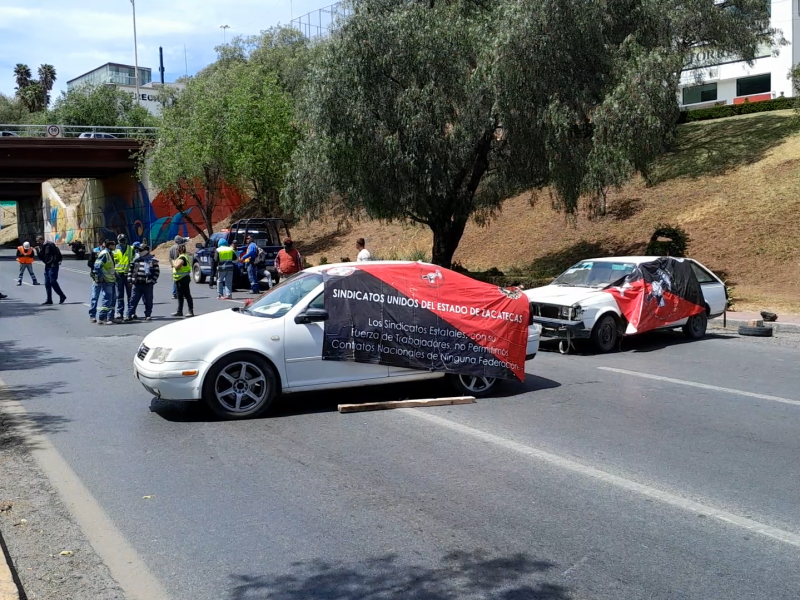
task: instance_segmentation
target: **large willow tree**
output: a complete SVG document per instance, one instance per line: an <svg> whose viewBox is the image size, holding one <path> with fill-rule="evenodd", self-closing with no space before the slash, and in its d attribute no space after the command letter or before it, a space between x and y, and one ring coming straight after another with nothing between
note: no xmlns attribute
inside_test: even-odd
<svg viewBox="0 0 800 600"><path fill-rule="evenodd" d="M774 41L764 0L378 0L354 0L351 13L321 50L306 89L301 114L306 136L293 157L294 169L282 201L289 209L314 217L333 202L382 220L407 220L427 225L433 232L433 261L448 267L470 217L485 222L511 194L550 185L556 194L556 204L568 213L576 210L580 196L599 193L641 171L661 152L673 132L677 116L676 95L681 71L689 64L692 49L702 42L752 60L760 43Z"/></svg>

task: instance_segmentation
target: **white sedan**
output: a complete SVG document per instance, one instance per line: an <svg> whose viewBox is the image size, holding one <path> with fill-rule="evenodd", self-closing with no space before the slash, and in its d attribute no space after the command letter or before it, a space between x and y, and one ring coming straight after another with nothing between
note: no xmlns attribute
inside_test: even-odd
<svg viewBox="0 0 800 600"><path fill-rule="evenodd" d="M169 324L152 332L143 340L134 359L134 375L150 394L165 400L202 400L219 416L231 419L252 417L263 413L277 395L315 390L424 380L445 377L443 373L345 361L321 360L325 321L329 318L323 302L322 267L312 267L282 281L249 307L224 310ZM447 374L459 393L478 397L490 394L499 381L491 378ZM528 330L526 354L530 360L538 352L540 325L531 325Z"/></svg>
<svg viewBox="0 0 800 600"><path fill-rule="evenodd" d="M620 336L625 335L625 319L614 297L602 290L632 272L636 265L657 260L659 257L609 257L584 260L564 272L549 285L524 291L530 302L534 318L545 325L542 336L561 340L560 350L567 352L573 339L589 338L598 352L606 353L614 349ZM725 285L715 274L698 262L691 259L685 259L689 262L701 286L706 306L706 311L693 317L663 324L662 329L681 327L687 338L698 339L705 335L708 319L721 315L727 309L728 299Z"/></svg>

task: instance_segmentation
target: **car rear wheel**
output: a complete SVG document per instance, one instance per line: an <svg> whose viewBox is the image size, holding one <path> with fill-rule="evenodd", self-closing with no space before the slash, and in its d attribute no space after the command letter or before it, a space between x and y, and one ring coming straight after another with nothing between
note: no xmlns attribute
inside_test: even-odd
<svg viewBox="0 0 800 600"><path fill-rule="evenodd" d="M201 284L206 282L206 275L203 274L201 269L199 263L195 262L192 268L193 279L196 284Z"/></svg>
<svg viewBox="0 0 800 600"><path fill-rule="evenodd" d="M451 374L447 377L451 384L461 395L468 396L473 396L477 398L488 396L494 391L500 381L496 378L467 375L460 375Z"/></svg>
<svg viewBox="0 0 800 600"><path fill-rule="evenodd" d="M699 339L704 337L706 333L708 321L706 312L701 313L690 317L686 324L682 325L682 330L685 336L690 339Z"/></svg>
<svg viewBox="0 0 800 600"><path fill-rule="evenodd" d="M221 418L232 420L256 417L264 413L273 401L278 391L277 379L271 366L263 357L253 353L243 352L226 356L213 365L206 376L203 389L203 399L210 409Z"/></svg>
<svg viewBox="0 0 800 600"><path fill-rule="evenodd" d="M612 315L608 314L601 317L592 330L592 341L596 350L601 353L607 353L613 351L616 346L618 338L618 327L616 319Z"/></svg>

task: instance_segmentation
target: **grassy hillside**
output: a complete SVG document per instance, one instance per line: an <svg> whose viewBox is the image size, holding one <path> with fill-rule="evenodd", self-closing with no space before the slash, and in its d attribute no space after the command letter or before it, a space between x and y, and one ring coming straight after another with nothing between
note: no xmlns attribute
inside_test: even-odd
<svg viewBox="0 0 800 600"><path fill-rule="evenodd" d="M484 229L470 223L454 259L472 270L497 267L504 271L513 267L544 274L560 270L581 259L595 256L642 253L657 223L664 222L684 226L691 238L688 254L725 276L734 289L737 309L771 308L785 312L800 312L800 236L800 118L792 111L781 111L682 125L675 148L656 165L649 184L639 180L609 195L608 216L590 221L584 212L571 222L551 209L547 192L539 194L532 208L530 194L507 200L499 217ZM388 225L363 220L343 229L334 223L297 224L292 233L314 265L324 255L331 263L343 257L355 258L354 239L363 235L374 253L384 257L406 257L418 250L430 254L431 236L427 228L396 224Z"/></svg>

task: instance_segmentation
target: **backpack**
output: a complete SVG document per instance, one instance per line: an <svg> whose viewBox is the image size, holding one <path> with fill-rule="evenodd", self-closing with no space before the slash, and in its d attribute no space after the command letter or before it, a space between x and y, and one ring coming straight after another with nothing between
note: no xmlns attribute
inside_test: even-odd
<svg viewBox="0 0 800 600"><path fill-rule="evenodd" d="M266 252L263 248L259 248L258 253L253 263L258 266L263 266L266 264L267 256Z"/></svg>

